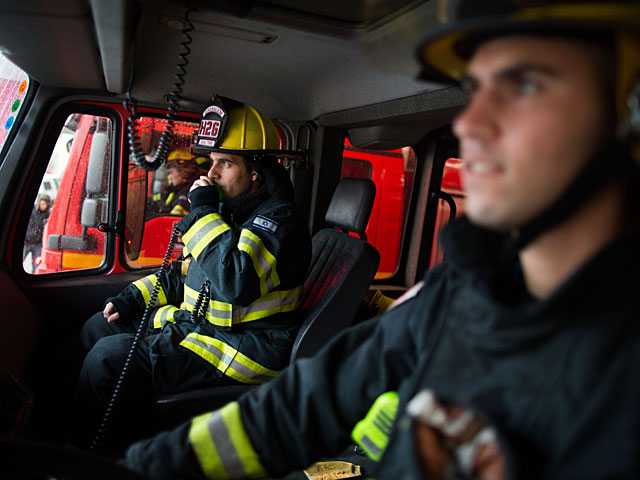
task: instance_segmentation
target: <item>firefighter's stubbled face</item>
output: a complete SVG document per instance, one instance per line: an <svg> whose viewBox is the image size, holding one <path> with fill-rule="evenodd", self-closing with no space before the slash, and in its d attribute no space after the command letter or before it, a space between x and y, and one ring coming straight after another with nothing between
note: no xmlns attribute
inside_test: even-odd
<svg viewBox="0 0 640 480"><path fill-rule="evenodd" d="M487 42L478 49L470 62L467 76L462 85L469 95L469 103L454 122L454 132L460 141L461 157L464 163L462 179L467 194L466 205L467 214L474 223L498 230L509 230L525 224L553 203L570 183L597 148L611 133L609 110L605 101L597 64L589 46L570 40L521 35L498 38Z"/></svg>
<svg viewBox="0 0 640 480"><path fill-rule="evenodd" d="M216 152L211 152L210 157L211 165L209 170L207 176L215 184L220 186L225 200L231 199L257 190L259 186L256 175L248 170L244 158L238 155L234 155Z"/></svg>

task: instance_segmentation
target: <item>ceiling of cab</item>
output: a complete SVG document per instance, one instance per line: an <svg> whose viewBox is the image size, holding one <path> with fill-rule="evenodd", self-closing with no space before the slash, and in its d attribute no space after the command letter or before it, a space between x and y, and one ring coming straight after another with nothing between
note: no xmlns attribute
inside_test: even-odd
<svg viewBox="0 0 640 480"><path fill-rule="evenodd" d="M364 24L374 21L378 21L405 7L409 7L415 1L409 0L383 0L349 1L336 2L332 1L304 0L265 0L264 3L318 16L355 24Z"/></svg>
<svg viewBox="0 0 640 480"><path fill-rule="evenodd" d="M182 90L182 107L196 111L214 92L252 104L271 116L293 120L312 120L322 115L400 99L443 87L415 80L419 68L415 58L415 46L437 22L437 2L418 0L279 0L249 1L205 0L188 2L179 0L60 0L53 2L42 0L14 1L0 0L0 49L42 85L103 90L123 97L133 72L132 96L142 104L157 105L165 103L168 94ZM186 63L179 55L188 51L181 44L189 41L184 31L188 26L185 16L190 6L194 8L188 15L193 27ZM184 63L184 78L176 77L178 63Z"/></svg>

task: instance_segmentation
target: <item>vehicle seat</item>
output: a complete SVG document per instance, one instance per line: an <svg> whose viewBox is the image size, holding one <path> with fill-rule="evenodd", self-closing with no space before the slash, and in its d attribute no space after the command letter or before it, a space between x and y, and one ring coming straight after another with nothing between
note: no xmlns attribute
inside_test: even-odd
<svg viewBox="0 0 640 480"><path fill-rule="evenodd" d="M369 179L345 178L338 183L324 220L333 227L321 229L312 238L312 257L309 272L303 288L303 303L301 309L304 319L293 346L291 357L291 364L298 358L312 356L337 334L351 324L366 292L377 271L380 259L379 252L367 242L365 232L375 197L375 183ZM254 387L250 385L235 385L233 386L213 387L178 393L157 395L154 401L154 413L161 425L166 426L174 425L194 415L218 408ZM360 237L352 236L350 232L356 233Z"/></svg>
<svg viewBox="0 0 640 480"><path fill-rule="evenodd" d="M312 258L310 268L303 289L303 304L301 308L305 315L305 320L298 333L291 355L292 362L297 358L312 356L337 333L350 325L376 273L380 259L379 252L370 244L366 242L365 230L368 223L375 195L375 183L369 179L355 178L343 178L339 183L334 193L325 217L325 222L337 228L323 228L312 237ZM349 232L356 233L360 237L351 236Z"/></svg>

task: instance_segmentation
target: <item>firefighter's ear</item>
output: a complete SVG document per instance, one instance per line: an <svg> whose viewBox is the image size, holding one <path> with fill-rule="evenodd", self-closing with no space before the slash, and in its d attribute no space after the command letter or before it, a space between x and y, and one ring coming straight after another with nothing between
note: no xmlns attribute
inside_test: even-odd
<svg viewBox="0 0 640 480"><path fill-rule="evenodd" d="M259 176L257 172L254 169L251 174L252 183L253 182L255 182L259 180Z"/></svg>

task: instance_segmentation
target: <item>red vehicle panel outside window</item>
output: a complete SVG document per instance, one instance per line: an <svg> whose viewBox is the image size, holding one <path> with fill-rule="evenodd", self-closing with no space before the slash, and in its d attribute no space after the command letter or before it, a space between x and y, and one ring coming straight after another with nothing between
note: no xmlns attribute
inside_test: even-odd
<svg viewBox="0 0 640 480"><path fill-rule="evenodd" d="M367 240L380 251L381 259L376 278L387 278L393 275L397 268L407 210L409 203L415 165L415 155L411 146L391 151L355 149L346 138L344 148L341 177L371 178L376 185L376 196L371 215L366 231ZM461 159L449 158L445 163L441 185L441 190L452 197L456 205L456 217L464 213L464 194L460 179ZM443 254L437 240L440 231L448 221L450 216L449 206L444 200L439 200L430 261L430 266L434 266L442 260Z"/></svg>
<svg viewBox="0 0 640 480"><path fill-rule="evenodd" d="M358 149L353 147L346 138L344 148L341 178L347 177L370 178L376 185L376 196L366 231L367 240L380 251L381 259L376 278L387 278L393 275L397 268L403 229L415 165L415 155L411 147L388 151Z"/></svg>

